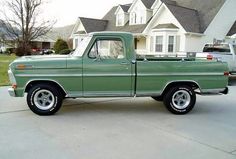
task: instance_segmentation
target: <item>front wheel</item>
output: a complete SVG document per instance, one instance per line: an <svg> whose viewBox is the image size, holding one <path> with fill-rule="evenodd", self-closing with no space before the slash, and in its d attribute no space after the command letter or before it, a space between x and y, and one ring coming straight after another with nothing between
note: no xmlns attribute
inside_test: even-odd
<svg viewBox="0 0 236 159"><path fill-rule="evenodd" d="M185 114L186 114L192 110L195 105L196 101L196 95L192 88L191 88L187 86L178 86L171 88L169 92L164 96L164 103L168 110L174 114L180 114L178 115Z"/></svg>
<svg viewBox="0 0 236 159"><path fill-rule="evenodd" d="M35 113L39 115L52 115L56 113L60 108L62 104L63 98L60 91L59 92L56 88L46 84L37 84L30 89L27 96L27 102L30 109Z"/></svg>

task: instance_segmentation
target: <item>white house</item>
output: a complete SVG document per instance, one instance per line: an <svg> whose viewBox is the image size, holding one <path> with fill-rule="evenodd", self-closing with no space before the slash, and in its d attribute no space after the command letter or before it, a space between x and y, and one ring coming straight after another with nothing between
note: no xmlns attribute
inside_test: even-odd
<svg viewBox="0 0 236 159"><path fill-rule="evenodd" d="M101 19L95 19L79 17L75 25L71 35L73 39L74 48L79 45L80 42L87 33L98 31L124 31L133 33L135 37L135 47L139 54L157 54L189 52L201 52L204 44L213 42L215 40L222 40L228 38L233 38L233 35L236 34L236 0L134 0L133 3L123 5L115 6Z"/></svg>

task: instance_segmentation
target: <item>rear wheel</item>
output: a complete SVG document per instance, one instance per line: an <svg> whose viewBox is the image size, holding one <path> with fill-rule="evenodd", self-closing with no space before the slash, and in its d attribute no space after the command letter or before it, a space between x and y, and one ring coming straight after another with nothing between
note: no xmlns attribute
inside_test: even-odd
<svg viewBox="0 0 236 159"><path fill-rule="evenodd" d="M60 108L62 104L63 98L63 97L60 91L59 92L56 88L46 84L37 84L30 89L27 96L27 102L30 109L35 113L39 115L52 115L56 113Z"/></svg>
<svg viewBox="0 0 236 159"><path fill-rule="evenodd" d="M195 105L196 101L196 95L192 88L191 88L187 86L177 86L172 88L171 88L167 94L165 95L163 100L165 105L169 111L173 113L174 114L186 114L192 110Z"/></svg>

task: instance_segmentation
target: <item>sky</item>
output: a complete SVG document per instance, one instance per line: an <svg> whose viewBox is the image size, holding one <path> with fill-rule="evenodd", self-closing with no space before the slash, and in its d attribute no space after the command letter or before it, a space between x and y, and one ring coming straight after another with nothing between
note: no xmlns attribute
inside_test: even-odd
<svg viewBox="0 0 236 159"><path fill-rule="evenodd" d="M58 21L55 25L57 27L73 24L75 23L78 17L100 18L101 18L114 6L119 4L123 4L132 3L133 0L43 0L48 2L42 6L42 16L46 19L52 20L53 19Z"/></svg>

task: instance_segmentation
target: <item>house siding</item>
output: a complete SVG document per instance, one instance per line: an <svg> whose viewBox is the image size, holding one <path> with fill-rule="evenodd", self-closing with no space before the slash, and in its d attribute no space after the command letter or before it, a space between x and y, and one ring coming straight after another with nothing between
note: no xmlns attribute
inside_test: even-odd
<svg viewBox="0 0 236 159"><path fill-rule="evenodd" d="M202 43L201 47L203 47L205 43L212 43L213 41L213 39L217 39L221 40L225 39L226 36L230 29L234 23L236 19L236 8L235 10L236 4L236 0L227 0L215 17L208 27L204 33L205 35L203 39L202 37L201 43Z"/></svg>

